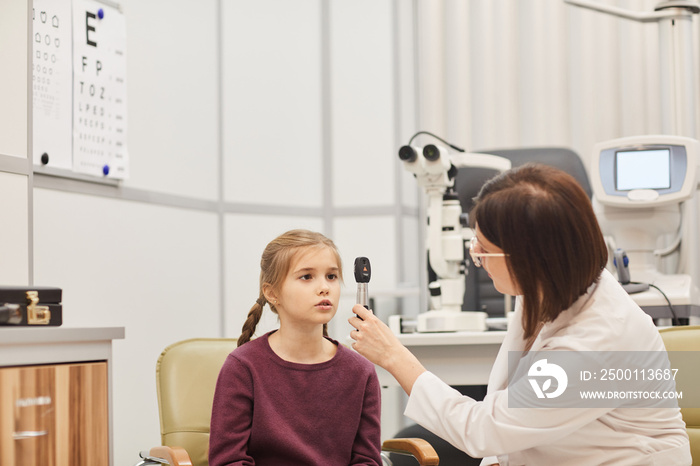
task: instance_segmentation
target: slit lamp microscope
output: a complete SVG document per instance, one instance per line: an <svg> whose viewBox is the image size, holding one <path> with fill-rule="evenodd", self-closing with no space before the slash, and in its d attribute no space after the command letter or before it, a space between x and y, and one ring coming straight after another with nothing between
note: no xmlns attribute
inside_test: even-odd
<svg viewBox="0 0 700 466"><path fill-rule="evenodd" d="M471 153L450 155L446 147L434 144L415 146L410 143L399 149L399 157L407 171L414 175L419 186L425 191L427 198L427 242L426 246L429 264L438 278L427 285L431 296L429 310L418 315L417 320L417 329L419 333L436 332L483 331L487 329L486 321L487 313L479 311L462 311L465 290L466 258L466 244L474 234L468 225L459 200L458 194L453 187L458 170L470 167L486 168L500 172L510 169L512 163L507 159L496 155ZM461 152L465 151L452 145L448 145Z"/></svg>

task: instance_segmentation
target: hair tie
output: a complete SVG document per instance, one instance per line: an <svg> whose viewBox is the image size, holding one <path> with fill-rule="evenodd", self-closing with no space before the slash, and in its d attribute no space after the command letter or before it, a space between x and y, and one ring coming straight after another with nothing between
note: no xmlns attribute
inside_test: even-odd
<svg viewBox="0 0 700 466"><path fill-rule="evenodd" d="M260 297L255 301L262 307L263 307L266 301L265 297Z"/></svg>

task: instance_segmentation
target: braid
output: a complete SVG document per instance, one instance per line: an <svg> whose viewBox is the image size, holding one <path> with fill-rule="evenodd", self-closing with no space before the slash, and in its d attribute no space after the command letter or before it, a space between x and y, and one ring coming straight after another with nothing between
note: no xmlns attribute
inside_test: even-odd
<svg viewBox="0 0 700 466"><path fill-rule="evenodd" d="M253 335L260 320L262 315L263 307L266 301L265 296L261 293L260 297L256 301L249 312L246 320L242 328L242 332L237 341L237 346L241 346L249 341Z"/></svg>

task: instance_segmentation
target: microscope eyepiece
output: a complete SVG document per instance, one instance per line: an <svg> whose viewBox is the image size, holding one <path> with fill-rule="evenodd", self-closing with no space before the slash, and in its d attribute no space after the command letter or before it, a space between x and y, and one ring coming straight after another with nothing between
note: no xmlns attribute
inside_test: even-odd
<svg viewBox="0 0 700 466"><path fill-rule="evenodd" d="M440 157L440 152L437 146L433 144L428 144L430 145L426 145L423 149L423 155L427 161L433 162L439 159Z"/></svg>
<svg viewBox="0 0 700 466"><path fill-rule="evenodd" d="M409 145L404 145L399 150L399 157L402 161L412 163L417 159L417 153L415 149Z"/></svg>

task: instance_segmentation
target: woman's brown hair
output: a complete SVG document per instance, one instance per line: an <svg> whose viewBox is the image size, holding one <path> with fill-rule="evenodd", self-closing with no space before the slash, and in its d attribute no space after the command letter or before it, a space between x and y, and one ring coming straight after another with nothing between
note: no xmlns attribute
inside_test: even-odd
<svg viewBox="0 0 700 466"><path fill-rule="evenodd" d="M266 247L262 254L260 263L259 296L255 303L250 310L242 328L242 332L237 341L237 347L247 342L251 339L260 320L265 303L268 303L273 312L277 313L275 305L267 302L263 289L266 284L275 290L279 290L280 285L287 275L294 259L300 251L310 248L329 248L335 256L339 270L338 275L342 281L342 265L340 255L333 241L319 233L301 229L294 229L286 232L271 241ZM323 328L324 336L328 336L326 323Z"/></svg>
<svg viewBox="0 0 700 466"><path fill-rule="evenodd" d="M607 262L608 251L590 200L585 192L572 176L553 167L536 164L527 164L501 174L490 180L482 187L470 216L473 227L477 223L481 234L510 256L506 257L511 277L522 295L524 339L531 343L541 323L552 321L563 311L569 308L599 277Z"/></svg>

